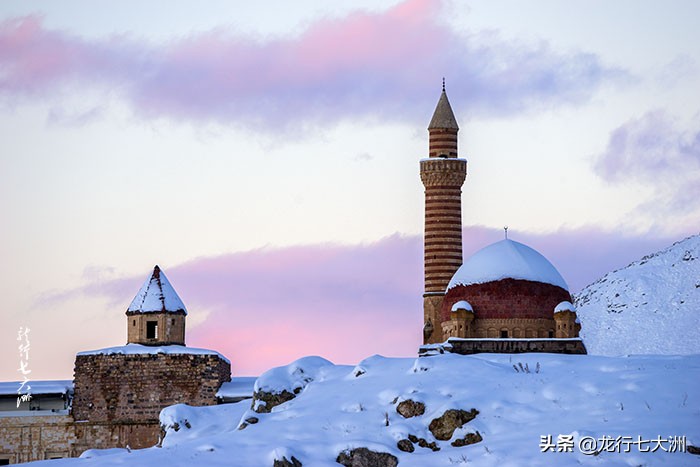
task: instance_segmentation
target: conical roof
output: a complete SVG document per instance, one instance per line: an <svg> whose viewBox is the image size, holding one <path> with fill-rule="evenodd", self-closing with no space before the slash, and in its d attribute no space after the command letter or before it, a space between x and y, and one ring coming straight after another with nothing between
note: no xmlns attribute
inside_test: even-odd
<svg viewBox="0 0 700 467"><path fill-rule="evenodd" d="M427 130L438 129L449 129L460 130L448 99L444 87L435 110Z"/></svg>
<svg viewBox="0 0 700 467"><path fill-rule="evenodd" d="M145 281L128 308L127 312L145 313L160 312L183 312L187 315L187 311L184 304L161 269L156 265L150 277Z"/></svg>

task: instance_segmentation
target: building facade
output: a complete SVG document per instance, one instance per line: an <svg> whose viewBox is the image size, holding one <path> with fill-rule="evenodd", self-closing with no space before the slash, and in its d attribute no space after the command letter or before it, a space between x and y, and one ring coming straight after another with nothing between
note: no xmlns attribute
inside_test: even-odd
<svg viewBox="0 0 700 467"><path fill-rule="evenodd" d="M157 265L126 311L127 329L127 345L77 353L73 382L56 389L50 384L39 385L41 394L34 394L32 400L19 404L16 410L8 403L0 413L0 465L36 460L78 456L87 449L120 447L143 448L157 445L161 440L159 413L164 407L179 403L201 406L218 404L217 392L224 383L231 380L230 362L216 351L185 347L185 330L186 308L163 272ZM11 398L14 403L18 397L5 394L0 400Z"/></svg>
<svg viewBox="0 0 700 467"><path fill-rule="evenodd" d="M542 255L527 245L508 239L487 246L463 263L462 244L461 190L467 174L467 161L458 157L458 125L443 84L443 89L428 128L429 136L428 157L420 161L420 173L425 192L423 327L424 346L449 341L452 345L444 348L460 348L459 353L540 351L547 352L585 353L585 348L579 338L580 326L566 282L552 264ZM455 339L471 340L456 345ZM492 339L506 339L496 345Z"/></svg>

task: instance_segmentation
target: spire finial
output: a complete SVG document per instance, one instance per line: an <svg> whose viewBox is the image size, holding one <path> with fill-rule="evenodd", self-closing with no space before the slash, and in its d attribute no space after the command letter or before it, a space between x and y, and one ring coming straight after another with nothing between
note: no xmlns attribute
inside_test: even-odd
<svg viewBox="0 0 700 467"><path fill-rule="evenodd" d="M443 77L442 80L442 91L445 92L445 77Z"/></svg>
<svg viewBox="0 0 700 467"><path fill-rule="evenodd" d="M508 226L504 226L505 239L507 240L508 238Z"/></svg>

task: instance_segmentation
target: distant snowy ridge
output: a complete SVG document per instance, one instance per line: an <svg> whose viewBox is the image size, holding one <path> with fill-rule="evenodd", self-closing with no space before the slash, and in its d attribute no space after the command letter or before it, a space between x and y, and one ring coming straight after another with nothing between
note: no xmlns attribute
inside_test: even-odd
<svg viewBox="0 0 700 467"><path fill-rule="evenodd" d="M609 273L584 289L575 296L575 302L582 325L581 335L590 354L605 355L648 354L700 354L700 235L695 235L678 242L663 250L643 257L624 268Z"/></svg>

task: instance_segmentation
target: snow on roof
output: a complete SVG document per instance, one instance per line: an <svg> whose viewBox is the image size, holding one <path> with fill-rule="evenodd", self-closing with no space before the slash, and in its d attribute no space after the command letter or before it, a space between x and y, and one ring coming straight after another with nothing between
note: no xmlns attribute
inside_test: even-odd
<svg viewBox="0 0 700 467"><path fill-rule="evenodd" d="M161 269L156 265L150 277L145 281L128 308L127 312L139 312L143 313L156 312L177 312L181 311L188 314L184 304Z"/></svg>
<svg viewBox="0 0 700 467"><path fill-rule="evenodd" d="M447 290L460 285L466 285L484 283L508 278L525 280L550 284L560 287L568 291L568 286L563 278L556 269L545 257L535 250L521 243L506 239L487 246L470 257L456 272L448 285Z"/></svg>
<svg viewBox="0 0 700 467"><path fill-rule="evenodd" d="M23 394L29 392L33 395L52 394L65 394L73 391L73 384L72 380L36 380L38 381L29 380L24 386L22 392ZM12 395L17 396L22 382L16 381L18 382L0 382L0 396ZM31 386L31 390L27 392L27 386Z"/></svg>
<svg viewBox="0 0 700 467"><path fill-rule="evenodd" d="M457 302L452 306L451 311L455 312L460 309L465 309L465 310L473 312L473 308L469 302L465 300L462 300Z"/></svg>
<svg viewBox="0 0 700 467"><path fill-rule="evenodd" d="M554 312L556 313L558 312L571 311L575 312L576 308L571 302L567 301L561 301L555 308Z"/></svg>
<svg viewBox="0 0 700 467"><path fill-rule="evenodd" d="M169 354L176 355L180 354L201 355L217 355L230 364L228 359L216 351L207 349L195 348L178 345L148 346L139 344L127 344L127 345L80 352L76 355L89 355L104 354L108 355L113 354L124 354L128 355L147 354L155 355L156 354Z"/></svg>

